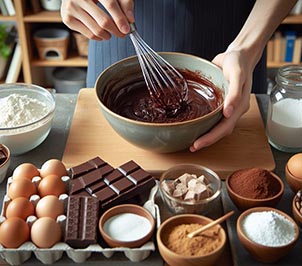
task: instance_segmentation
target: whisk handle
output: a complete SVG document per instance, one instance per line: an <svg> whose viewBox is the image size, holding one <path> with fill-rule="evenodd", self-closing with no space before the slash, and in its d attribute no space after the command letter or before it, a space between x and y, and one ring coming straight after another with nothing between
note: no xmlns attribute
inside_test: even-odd
<svg viewBox="0 0 302 266"><path fill-rule="evenodd" d="M135 23L131 23L129 24L130 28L130 33L132 33L132 32L136 31L136 27Z"/></svg>

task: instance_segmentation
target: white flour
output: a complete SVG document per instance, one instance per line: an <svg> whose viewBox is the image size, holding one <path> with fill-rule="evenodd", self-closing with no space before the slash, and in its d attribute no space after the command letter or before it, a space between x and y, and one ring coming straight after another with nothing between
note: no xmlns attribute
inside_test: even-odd
<svg viewBox="0 0 302 266"><path fill-rule="evenodd" d="M26 95L22 95L15 93L8 96L0 99L0 128L10 128L27 124L38 120L47 114L48 110L47 105L44 103L35 99L31 98Z"/></svg>
<svg viewBox="0 0 302 266"><path fill-rule="evenodd" d="M295 229L293 223L283 216L273 211L266 211L262 212L255 212L248 215L245 218L242 222L243 231L245 232L246 236L255 242L267 246L282 246L287 244L292 241L295 237Z"/></svg>

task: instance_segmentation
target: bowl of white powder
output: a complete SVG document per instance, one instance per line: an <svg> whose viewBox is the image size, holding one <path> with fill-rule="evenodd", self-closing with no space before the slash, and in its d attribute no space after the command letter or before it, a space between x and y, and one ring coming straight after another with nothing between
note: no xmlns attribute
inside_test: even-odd
<svg viewBox="0 0 302 266"><path fill-rule="evenodd" d="M54 96L46 89L36 85L20 83L14 84L4 84L0 85L0 143L2 143L9 147L12 155L18 155L30 151L42 143L48 135L50 131L55 109L55 103Z"/></svg>
<svg viewBox="0 0 302 266"><path fill-rule="evenodd" d="M270 207L255 207L247 210L240 215L237 221L237 232L239 240L247 251L251 254L254 259L263 263L272 263L276 262L289 253L295 245L299 237L299 228L293 219L285 213L277 209Z"/></svg>

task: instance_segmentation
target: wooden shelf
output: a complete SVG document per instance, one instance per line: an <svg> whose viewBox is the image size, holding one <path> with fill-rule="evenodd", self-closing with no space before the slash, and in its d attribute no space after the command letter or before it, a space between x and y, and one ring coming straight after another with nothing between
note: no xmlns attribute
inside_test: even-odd
<svg viewBox="0 0 302 266"><path fill-rule="evenodd" d="M61 66L70 67L86 67L88 63L88 62L87 58L79 56L71 56L64 60L41 60L37 58L31 61L32 65L33 66L38 67L36 66L43 67L63 67Z"/></svg>
<svg viewBox="0 0 302 266"><path fill-rule="evenodd" d="M0 15L0 21L16 21L16 16L6 16Z"/></svg>
<svg viewBox="0 0 302 266"><path fill-rule="evenodd" d="M35 14L25 15L23 19L25 21L23 22L32 23L40 23L38 22L45 23L61 23L62 21L60 14L58 11L42 11L40 12Z"/></svg>
<svg viewBox="0 0 302 266"><path fill-rule="evenodd" d="M300 15L292 15L288 16L283 20L282 24L302 24L302 14Z"/></svg>
<svg viewBox="0 0 302 266"><path fill-rule="evenodd" d="M278 68L285 65L291 65L296 63L290 62L274 62L268 61L267 63L267 67L270 68ZM301 64L300 62L299 64Z"/></svg>

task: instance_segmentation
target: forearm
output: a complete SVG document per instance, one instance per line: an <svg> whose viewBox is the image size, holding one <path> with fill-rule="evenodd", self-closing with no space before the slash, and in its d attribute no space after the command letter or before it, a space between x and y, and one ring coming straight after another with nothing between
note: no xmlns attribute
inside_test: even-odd
<svg viewBox="0 0 302 266"><path fill-rule="evenodd" d="M262 54L264 48L270 38L276 29L292 8L297 0L257 0L250 14L243 27L233 42L229 46L228 50L236 50L248 53L250 55L251 63L255 66Z"/></svg>

